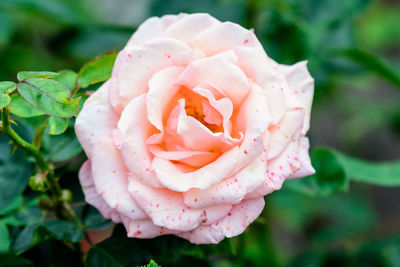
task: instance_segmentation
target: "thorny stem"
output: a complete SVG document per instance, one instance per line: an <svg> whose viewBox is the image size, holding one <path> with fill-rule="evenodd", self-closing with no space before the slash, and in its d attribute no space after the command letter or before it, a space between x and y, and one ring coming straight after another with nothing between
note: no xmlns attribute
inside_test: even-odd
<svg viewBox="0 0 400 267"><path fill-rule="evenodd" d="M45 160L37 147L30 143L26 141L17 134L10 125L9 112L8 108L4 108L1 113L1 118L2 122L1 131L5 134L18 146L22 148L28 152L32 156L33 156L37 164L42 172L47 172L47 178L52 198L56 207L62 207L68 215L85 234L86 228L79 220L76 214L73 210L68 202L61 201L61 197L62 191L60 186L58 182L53 169ZM92 245L90 239L86 236L88 243Z"/></svg>

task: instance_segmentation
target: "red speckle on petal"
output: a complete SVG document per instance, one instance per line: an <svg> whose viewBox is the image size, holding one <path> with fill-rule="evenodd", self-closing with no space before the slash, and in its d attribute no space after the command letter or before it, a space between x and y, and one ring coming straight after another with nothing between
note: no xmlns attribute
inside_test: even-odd
<svg viewBox="0 0 400 267"><path fill-rule="evenodd" d="M138 57L139 58L141 58L143 56L139 54Z"/></svg>
<svg viewBox="0 0 400 267"><path fill-rule="evenodd" d="M248 155L246 154L248 154L247 150L244 150L244 154Z"/></svg>
<svg viewBox="0 0 400 267"><path fill-rule="evenodd" d="M246 40L245 39L243 43L246 44L250 41L247 39Z"/></svg>
<svg viewBox="0 0 400 267"><path fill-rule="evenodd" d="M132 209L131 212L134 213L136 211Z"/></svg>
<svg viewBox="0 0 400 267"><path fill-rule="evenodd" d="M238 182L238 180L236 179L233 180L236 182Z"/></svg>
<svg viewBox="0 0 400 267"><path fill-rule="evenodd" d="M185 211L185 209L182 209L183 214Z"/></svg>
<svg viewBox="0 0 400 267"><path fill-rule="evenodd" d="M199 200L196 198L195 197L194 202L197 202Z"/></svg>
<svg viewBox="0 0 400 267"><path fill-rule="evenodd" d="M138 230L133 234L136 235L140 235L142 232L139 230Z"/></svg>
<svg viewBox="0 0 400 267"><path fill-rule="evenodd" d="M226 215L231 216L232 214L230 212Z"/></svg>
<svg viewBox="0 0 400 267"><path fill-rule="evenodd" d="M159 204L156 204L157 209L159 206Z"/></svg>
<svg viewBox="0 0 400 267"><path fill-rule="evenodd" d="M133 56L130 54L128 54L128 57L131 58Z"/></svg>
<svg viewBox="0 0 400 267"><path fill-rule="evenodd" d="M115 175L116 171L117 170L112 170L112 174L113 172Z"/></svg>
<svg viewBox="0 0 400 267"><path fill-rule="evenodd" d="M94 133L89 134L92 136L94 136Z"/></svg>
<svg viewBox="0 0 400 267"><path fill-rule="evenodd" d="M147 171L149 171L149 168L144 169Z"/></svg>

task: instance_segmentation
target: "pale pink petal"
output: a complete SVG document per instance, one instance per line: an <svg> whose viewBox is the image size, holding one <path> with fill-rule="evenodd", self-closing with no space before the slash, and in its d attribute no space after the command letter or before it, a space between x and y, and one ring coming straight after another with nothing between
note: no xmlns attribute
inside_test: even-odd
<svg viewBox="0 0 400 267"><path fill-rule="evenodd" d="M279 65L278 70L284 73L289 87L290 92L301 102L305 110L305 114L304 123L302 131L302 135L305 135L309 128L310 122L310 118L312 102L314 90L314 80L311 76L307 68L307 61L302 61L290 66L286 65Z"/></svg>
<svg viewBox="0 0 400 267"><path fill-rule="evenodd" d="M180 193L171 191L167 189L159 189L148 186L139 182L137 178L131 177L129 181L129 191L147 214L155 225L165 227L172 230L185 231L189 231L197 227L203 222L207 221L207 214L209 213L213 215L212 217L218 217L217 213L221 213L226 214L230 209L230 205L217 205L203 209L192 209L184 204L182 194Z"/></svg>
<svg viewBox="0 0 400 267"><path fill-rule="evenodd" d="M255 190L247 195L246 194L246 199L262 197L263 196L270 193L275 190L279 190L286 178L292 175L300 168L300 162L298 157L299 149L298 137L300 133L300 128L295 136L294 141L291 141L285 151L277 157L271 160L267 160L267 170L268 168L267 178L266 182Z"/></svg>
<svg viewBox="0 0 400 267"><path fill-rule="evenodd" d="M170 161L155 157L152 164L152 169L155 171L159 181L165 186L171 190L179 192L183 192L193 188L205 189L227 177L236 165L239 151L238 147L234 147L223 154L213 162L195 171L184 173L176 166L172 163Z"/></svg>
<svg viewBox="0 0 400 267"><path fill-rule="evenodd" d="M233 127L233 132L244 132L244 138L240 148L238 163L231 175L235 174L238 171L245 166L249 164L259 156L260 156L263 151L263 135L270 123L271 119L268 108L266 92L260 88L257 84L253 84L252 89L241 107L235 120Z"/></svg>
<svg viewBox="0 0 400 267"><path fill-rule="evenodd" d="M254 47L239 46L235 47L234 51L238 58L238 64L248 78L252 79L252 81L257 83L260 87L265 88L271 83L275 83L279 82L278 74L276 69L271 63L267 55L262 47L258 46Z"/></svg>
<svg viewBox="0 0 400 267"><path fill-rule="evenodd" d="M171 25L165 32L165 36L171 37L176 39L192 47L191 41L194 36L208 28L212 26L220 23L219 21L208 14L204 13L199 13L193 14L188 15Z"/></svg>
<svg viewBox="0 0 400 267"><path fill-rule="evenodd" d="M111 136L113 129L117 127L118 117L113 111L108 99L109 86L109 82L106 82L95 92L87 99L82 110L76 120L75 127L75 131L78 139L88 157L91 158L93 147L97 139L103 136Z"/></svg>
<svg viewBox="0 0 400 267"><path fill-rule="evenodd" d="M261 196L261 198L257 198L243 201L233 207L229 214L222 219L210 225L205 226L201 226L197 228L192 231L187 232L177 235L188 240L192 243L197 244L208 244L212 243L216 244L226 237L231 237L239 235L246 229L248 225L254 221L261 213L264 207L264 200Z"/></svg>
<svg viewBox="0 0 400 267"><path fill-rule="evenodd" d="M221 153L208 152L198 151L166 151L159 147L160 146L150 145L149 148L152 153L157 157L167 160L171 160L176 162L185 164L194 167L201 167L215 160Z"/></svg>
<svg viewBox="0 0 400 267"><path fill-rule="evenodd" d="M111 79L110 96L111 103L117 112L121 112L124 107L134 98L144 93L148 90L148 83L153 74L162 69L174 65L174 57L181 52L190 52L190 49L185 45L177 40L164 38L154 38L139 46L129 46L120 52L116 60Z"/></svg>
<svg viewBox="0 0 400 267"><path fill-rule="evenodd" d="M181 233L181 231L173 230L155 225L150 219L144 220L130 220L130 219L126 217L122 217L124 225L127 231L127 236L129 237L140 238L153 238L161 235L170 234L177 234Z"/></svg>
<svg viewBox="0 0 400 267"><path fill-rule="evenodd" d="M233 53L225 53L223 54L205 58L194 61L188 66L178 78L176 82L189 88L193 88L196 87L202 83L208 83L220 89L224 95L228 97L233 102L234 106L239 106L247 95L250 89L250 85L247 78L240 68L225 59L227 56L231 57Z"/></svg>
<svg viewBox="0 0 400 267"><path fill-rule="evenodd" d="M183 142L184 146L192 150L199 151L214 151L223 152L231 148L235 140L229 140L223 132L218 132L214 133L203 124L193 117L186 114L185 107L185 99L178 100L179 104L180 110L176 132L179 135Z"/></svg>
<svg viewBox="0 0 400 267"><path fill-rule="evenodd" d="M165 31L170 25L174 23L186 15L181 15L167 15L160 18L158 17L153 17L149 18L142 23L132 36L128 42L126 46L132 46L139 45L151 39L163 36Z"/></svg>
<svg viewBox="0 0 400 267"><path fill-rule="evenodd" d="M183 67L174 67L176 66L166 68L154 74L154 76L150 79L149 84L149 90L146 96L147 114L148 119L158 130L163 131L164 127L163 124L163 120L166 119L166 114L165 110L170 104L170 100L174 98L175 94L177 93L180 88L180 86L174 84L175 81L180 74L183 70Z"/></svg>
<svg viewBox="0 0 400 267"><path fill-rule="evenodd" d="M79 172L79 178L81 186L85 196L85 201L99 210L103 217L107 219L112 219L115 223L121 222L121 219L117 212L109 206L99 194L96 189L94 184L92 175L91 164L88 159L82 166Z"/></svg>
<svg viewBox="0 0 400 267"><path fill-rule="evenodd" d="M209 55L213 55L224 51L232 49L237 46L247 46L251 47L256 46L261 46L257 38L253 32L246 29L237 24L229 22L224 22L211 27L201 32L193 38L193 42L195 46L202 50L205 54Z"/></svg>
<svg viewBox="0 0 400 267"><path fill-rule="evenodd" d="M118 149L116 149L110 137L103 137L98 139L93 149L92 166L93 181L95 185L96 189L99 194L111 208L132 219L144 219L148 217L137 205L135 201L130 195L128 191L128 172L124 165Z"/></svg>
<svg viewBox="0 0 400 267"><path fill-rule="evenodd" d="M271 159L276 157L280 155L284 151L288 145L292 140L299 129L302 129L305 115L303 107L293 107L295 108L288 109L285 115L281 121L276 125L271 126L269 130L270 134L270 140L269 144L265 144L265 148L267 152L267 159Z"/></svg>
<svg viewBox="0 0 400 267"><path fill-rule="evenodd" d="M146 102L146 95L144 94L137 97L130 102L124 110L121 115L120 121L118 123L118 127L120 130L123 141L121 152L123 160L127 168L144 182L152 186L161 187L161 186L156 177L154 171L151 170L152 155L148 149L146 141L151 134L154 128L147 119Z"/></svg>
<svg viewBox="0 0 400 267"><path fill-rule="evenodd" d="M299 178L309 176L314 174L316 170L312 167L310 158L309 153L309 141L307 137L301 137L299 143L300 147L299 148L299 153L298 157L300 162L300 169L295 172L294 174L287 178L290 179Z"/></svg>
<svg viewBox="0 0 400 267"><path fill-rule="evenodd" d="M185 204L193 208L199 208L219 204L238 204L246 195L254 190L266 181L267 173L267 165L264 153L254 161L245 167L233 176L218 183L204 190L196 189L192 189L183 193Z"/></svg>

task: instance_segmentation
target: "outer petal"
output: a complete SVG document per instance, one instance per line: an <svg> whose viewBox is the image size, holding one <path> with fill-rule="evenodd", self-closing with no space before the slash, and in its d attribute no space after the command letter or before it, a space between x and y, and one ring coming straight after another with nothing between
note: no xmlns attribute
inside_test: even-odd
<svg viewBox="0 0 400 267"><path fill-rule="evenodd" d="M216 184L204 190L196 189L192 189L183 193L185 204L193 208L199 208L211 205L226 204L238 204L246 195L254 190L266 181L267 173L267 166L264 153L253 162L244 168L235 175Z"/></svg>
<svg viewBox="0 0 400 267"><path fill-rule="evenodd" d="M104 218L109 219L111 218L115 223L121 222L121 219L118 213L107 204L97 191L94 184L92 174L91 167L91 163L88 159L82 166L79 172L79 178L81 186L85 196L85 201L91 205L97 208Z"/></svg>
<svg viewBox="0 0 400 267"><path fill-rule="evenodd" d="M309 128L310 122L310 118L312 102L314 90L314 80L311 76L307 69L307 61L302 61L290 66L286 65L279 65L278 70L284 73L288 83L291 94L292 92L298 100L304 107L305 111L305 115L303 128L301 134L305 135Z"/></svg>
<svg viewBox="0 0 400 267"><path fill-rule="evenodd" d="M304 177L309 176L315 173L315 169L312 167L309 154L309 141L307 137L301 137L299 143L300 147L299 148L299 156L298 156L300 163L300 169L293 174L292 176L288 177L288 179L291 179Z"/></svg>
<svg viewBox="0 0 400 267"><path fill-rule="evenodd" d="M196 14L191 14L184 17L169 27L165 32L165 36L167 36L178 40L192 47L192 38L199 33L212 26L220 23L219 21L208 14L204 13L198 13Z"/></svg>
<svg viewBox="0 0 400 267"><path fill-rule="evenodd" d="M205 54L209 55L213 55L234 48L234 47L243 45L246 46L261 46L257 38L253 32L246 29L237 24L229 22L224 22L211 27L195 36L193 40L195 46L202 50Z"/></svg>
<svg viewBox="0 0 400 267"><path fill-rule="evenodd" d="M192 231L179 234L179 236L189 240L191 243L200 244L218 243L225 237L231 237L239 235L246 229L248 225L256 219L261 213L263 209L264 205L264 200L261 196L261 198L257 198L243 201L239 204L235 205L227 216L211 225L207 226L201 226Z"/></svg>
<svg viewBox="0 0 400 267"><path fill-rule="evenodd" d="M291 141L285 151L279 156L267 162L268 166L267 179L265 183L252 192L248 194L245 198L247 199L261 197L266 195L270 193L275 190L279 190L286 178L292 175L300 168L300 164L298 156L299 148L298 140L299 132L298 130L293 141Z"/></svg>
<svg viewBox="0 0 400 267"><path fill-rule="evenodd" d="M130 195L128 191L128 182L127 171L124 165L121 157L119 151L115 148L111 138L107 137L101 137L96 143L93 151L92 164L92 169L93 179L96 189L99 194L112 209L114 209L123 215L133 219L144 219L148 217L137 205L134 199Z"/></svg>
<svg viewBox="0 0 400 267"><path fill-rule="evenodd" d="M109 103L108 96L110 82L106 82L86 100L82 110L76 120L75 129L76 134L79 141L89 158L91 159L93 147L97 139L104 136L112 136L112 130L116 127L118 120L117 116Z"/></svg>
<svg viewBox="0 0 400 267"><path fill-rule="evenodd" d="M144 182L152 186L161 187L161 185L158 181L154 173L151 169L152 154L150 152L146 143L147 138L151 135L153 127L147 120L146 103L146 96L143 94L130 102L124 110L118 124L122 137L123 141L121 149L122 158L130 172L131 172L138 177Z"/></svg>
<svg viewBox="0 0 400 267"><path fill-rule="evenodd" d="M132 36L128 42L127 46L135 46L142 44L147 41L154 38L161 37L164 35L164 32L170 25L187 15L183 14L178 15L167 15L160 18L158 17L153 17L149 18L143 22Z"/></svg>
<svg viewBox="0 0 400 267"><path fill-rule="evenodd" d="M130 46L121 51L116 60L113 70L111 81L111 87L110 96L111 102L116 111L120 113L125 106L134 98L144 93L148 90L148 82L154 73L164 68L175 65L174 58L180 54L186 52L186 53L191 52L187 46L177 40L164 38L154 38L139 46Z"/></svg>
<svg viewBox="0 0 400 267"><path fill-rule="evenodd" d="M225 214L230 210L231 206L229 205L217 205L203 209L192 209L184 204L182 194L165 189L158 189L147 186L139 182L135 177L131 177L129 185L129 190L132 195L151 219L155 225L165 227L172 230L187 231L191 230L199 226L200 223L207 219L207 209L211 213L216 212Z"/></svg>
<svg viewBox="0 0 400 267"><path fill-rule="evenodd" d="M235 120L233 127L234 128L233 132L243 132L245 133L243 141L240 147L238 162L236 167L231 174L232 175L256 159L263 151L263 135L269 125L271 118L268 110L266 93L257 85L253 83L252 89L241 107Z"/></svg>

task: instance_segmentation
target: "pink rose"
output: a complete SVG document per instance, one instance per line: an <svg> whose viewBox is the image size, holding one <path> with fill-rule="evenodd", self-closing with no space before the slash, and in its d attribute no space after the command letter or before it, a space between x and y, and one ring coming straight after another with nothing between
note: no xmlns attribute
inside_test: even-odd
<svg viewBox="0 0 400 267"><path fill-rule="evenodd" d="M231 22L221 22L207 14L181 14L150 18L142 24L117 57L111 78L87 100L76 121L76 133L89 159L82 167L79 176L88 203L96 207L105 217L124 224L129 237L148 238L166 234L173 234L198 244L218 243L225 237L231 237L241 234L262 212L264 205L264 196L280 188L284 180L314 174L308 154L309 143L305 135L308 131L313 93L313 80L306 68L306 61L291 66L281 65L269 58L253 32Z"/></svg>

